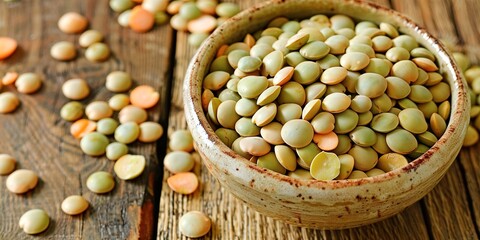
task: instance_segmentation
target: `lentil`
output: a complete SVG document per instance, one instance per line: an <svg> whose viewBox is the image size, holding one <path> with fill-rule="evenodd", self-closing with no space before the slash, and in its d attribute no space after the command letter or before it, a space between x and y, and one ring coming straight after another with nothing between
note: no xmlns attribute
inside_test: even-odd
<svg viewBox="0 0 480 240"><path fill-rule="evenodd" d="M100 133L96 132L92 132L87 134L82 138L80 142L80 146L83 152L88 155L93 156L99 156L104 154L109 143L109 142L108 138L104 135Z"/></svg>
<svg viewBox="0 0 480 240"><path fill-rule="evenodd" d="M114 170L117 176L118 177L123 180L130 180L135 178L141 175L145 169L146 163L145 157L141 155L130 155L128 154L121 157L116 161L114 166Z"/></svg>
<svg viewBox="0 0 480 240"><path fill-rule="evenodd" d="M175 192L182 194L189 194L193 193L197 189L199 184L197 176L193 173L189 172L181 172L167 178L167 183L171 189Z"/></svg>
<svg viewBox="0 0 480 240"><path fill-rule="evenodd" d="M61 208L63 212L69 215L76 215L80 214L84 212L88 209L89 205L88 201L83 197L78 195L73 195L64 199L61 205Z"/></svg>
<svg viewBox="0 0 480 240"><path fill-rule="evenodd" d="M79 45L82 47L86 48L90 46L94 43L100 42L104 39L103 34L96 30L88 30L86 31L80 35L79 40Z"/></svg>
<svg viewBox="0 0 480 240"><path fill-rule="evenodd" d="M22 228L25 233L30 234L36 234L40 233L44 231L48 228L50 221L48 214L43 210L41 209L31 209L23 214L19 220L19 224L20 228Z"/></svg>
<svg viewBox="0 0 480 240"><path fill-rule="evenodd" d="M22 169L18 169L20 170L16 170L9 175L6 180L6 186L9 191L13 193L20 194L26 193L36 187L36 186L38 182L38 177L36 173L30 170Z"/></svg>
<svg viewBox="0 0 480 240"><path fill-rule="evenodd" d="M115 131L114 136L115 140L121 143L128 144L133 142L137 139L140 134L140 129L137 123L133 122L125 122L127 123L123 123L119 126L117 128Z"/></svg>
<svg viewBox="0 0 480 240"><path fill-rule="evenodd" d="M147 113L144 109L131 105L127 105L121 109L118 115L118 120L119 118L120 123L134 122L138 124L140 124L146 121L148 116L147 117Z"/></svg>
<svg viewBox="0 0 480 240"><path fill-rule="evenodd" d="M72 101L67 103L62 107L60 111L60 115L64 120L69 121L75 121L79 119L83 116L84 110L83 104L79 103L81 102Z"/></svg>
<svg viewBox="0 0 480 240"><path fill-rule="evenodd" d="M18 44L16 40L12 38L6 37L0 37L0 44L2 47L0 50L0 61L9 57L14 53L17 48Z"/></svg>
<svg viewBox="0 0 480 240"><path fill-rule="evenodd" d="M87 178L86 185L89 190L95 193L100 194L108 193L108 192L112 191L115 186L115 181L113 177L109 172L102 171L98 171L93 173Z"/></svg>
<svg viewBox="0 0 480 240"><path fill-rule="evenodd" d="M61 41L56 43L52 46L50 50L50 54L54 59L62 61L66 61L71 60L75 58L77 54L75 47L72 42L65 41Z"/></svg>
<svg viewBox="0 0 480 240"><path fill-rule="evenodd" d="M144 122L139 125L140 131L140 133L138 139L139 141L148 143L157 141L163 134L163 127L159 124L155 122Z"/></svg>
<svg viewBox="0 0 480 240"><path fill-rule="evenodd" d="M7 154L0 154L0 175L7 175L11 173L15 170L16 162L16 160L11 156Z"/></svg>
<svg viewBox="0 0 480 240"><path fill-rule="evenodd" d="M68 12L61 17L58 22L58 26L61 31L65 33L72 34L79 33L83 32L86 28L88 24L88 20L83 16L78 13L74 12Z"/></svg>
<svg viewBox="0 0 480 240"><path fill-rule="evenodd" d="M73 100L81 100L86 98L90 93L90 89L86 81L82 79L70 79L65 82L62 86L62 91L65 97L66 97Z"/></svg>
<svg viewBox="0 0 480 240"><path fill-rule="evenodd" d="M42 82L41 77L34 73L23 73L25 74L21 74L15 82L15 85L18 91L21 93L31 94L39 90L42 85Z"/></svg>
<svg viewBox="0 0 480 240"><path fill-rule="evenodd" d="M18 98L14 93L8 92L3 92L5 93L0 93L0 113L3 114L10 113L16 110L20 103L19 99Z"/></svg>
<svg viewBox="0 0 480 240"><path fill-rule="evenodd" d="M116 71L109 73L106 78L106 88L111 91L114 92L124 92L129 90L131 86L132 82L132 80L129 74L125 72L121 71Z"/></svg>
<svg viewBox="0 0 480 240"><path fill-rule="evenodd" d="M96 42L89 46L85 52L85 56L89 61L96 62L103 61L107 59L110 55L110 51L109 47L105 44L104 43Z"/></svg>
<svg viewBox="0 0 480 240"><path fill-rule="evenodd" d="M117 160L128 153L128 148L125 144L117 142L114 142L107 145L106 150L106 157L110 160L115 161Z"/></svg>
<svg viewBox="0 0 480 240"><path fill-rule="evenodd" d="M70 128L70 132L76 139L81 138L87 134L92 132L96 130L97 125L96 122L86 119L79 119L72 124Z"/></svg>
<svg viewBox="0 0 480 240"><path fill-rule="evenodd" d="M188 237L193 238L198 238L203 236L207 234L210 230L212 224L210 218L203 213L198 211L190 211L182 216L179 221L179 229L182 234Z"/></svg>

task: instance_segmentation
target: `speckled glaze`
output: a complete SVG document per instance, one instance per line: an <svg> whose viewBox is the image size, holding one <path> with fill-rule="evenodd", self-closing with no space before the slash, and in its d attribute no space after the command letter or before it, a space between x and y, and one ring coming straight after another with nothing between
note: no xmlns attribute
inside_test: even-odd
<svg viewBox="0 0 480 240"><path fill-rule="evenodd" d="M454 160L460 150L468 123L469 104L466 91L466 85L452 59L436 39L399 13L376 5L359 1L313 0L278 0L266 2L246 10L229 20L215 31L199 49L190 64L184 84L184 98L186 119L197 145L197 149L203 157L205 165L222 186L254 209L268 216L299 226L326 229L350 228L376 222L398 213L424 196L438 183ZM241 157L222 143L208 123L201 106L202 81L210 63L214 58L217 49L223 44L241 40L246 33L255 31L264 27L269 20L279 16L286 16L290 18L305 18L319 13L328 14L342 13L358 19L379 22L384 21L399 27L400 31L416 37L417 41L434 53L439 62L440 70L448 80L452 89L452 109L450 122L445 133L434 146L423 155L405 167L379 176L355 180L317 181L298 180L261 168Z"/></svg>

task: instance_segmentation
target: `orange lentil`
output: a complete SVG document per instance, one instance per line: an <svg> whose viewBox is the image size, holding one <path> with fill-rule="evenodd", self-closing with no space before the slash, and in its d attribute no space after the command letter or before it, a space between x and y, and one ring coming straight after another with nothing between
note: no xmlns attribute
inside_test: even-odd
<svg viewBox="0 0 480 240"><path fill-rule="evenodd" d="M9 85L14 83L18 77L20 75L16 72L7 72L3 78L2 79L2 83L5 85Z"/></svg>
<svg viewBox="0 0 480 240"><path fill-rule="evenodd" d="M175 192L183 194L190 194L194 192L198 187L199 183L197 176L193 173L189 172L182 172L169 177L167 180L167 182L170 188Z"/></svg>
<svg viewBox="0 0 480 240"><path fill-rule="evenodd" d="M217 52L216 57L218 57L222 56L226 54L226 50L227 50L229 46L225 44L221 46L220 47Z"/></svg>
<svg viewBox="0 0 480 240"><path fill-rule="evenodd" d="M78 120L71 125L70 132L74 137L78 139L81 138L87 134L92 132L96 130L96 126L97 126L96 122L86 119L82 119Z"/></svg>
<svg viewBox="0 0 480 240"><path fill-rule="evenodd" d="M334 150L338 145L339 141L338 137L336 133L332 131L326 134L315 134L313 138L313 140L321 150L328 151Z"/></svg>
<svg viewBox="0 0 480 240"><path fill-rule="evenodd" d="M153 27L155 22L154 15L150 12L144 9L140 6L135 6L137 7L134 7L131 13L129 21L129 25L134 31L143 33L149 31Z"/></svg>
<svg viewBox="0 0 480 240"><path fill-rule="evenodd" d="M160 96L158 92L156 92L154 88L150 86L146 85L141 85L132 90L130 94L130 101L132 105L145 109L151 108L157 104L160 98Z"/></svg>
<svg viewBox="0 0 480 240"><path fill-rule="evenodd" d="M0 60L6 59L7 58L13 54L17 48L18 44L16 40L8 37L0 37Z"/></svg>

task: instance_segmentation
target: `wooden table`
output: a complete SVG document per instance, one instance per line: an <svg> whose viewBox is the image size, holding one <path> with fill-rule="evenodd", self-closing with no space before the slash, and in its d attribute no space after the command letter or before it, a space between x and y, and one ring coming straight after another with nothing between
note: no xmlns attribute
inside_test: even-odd
<svg viewBox="0 0 480 240"><path fill-rule="evenodd" d="M375 224L359 228L337 231L324 231L294 227L263 216L248 208L221 187L199 163L194 170L201 178L201 188L192 195L184 196L172 192L165 183L169 173L162 169L162 160L167 149L166 135L156 144L130 144L131 153L146 155L148 168L139 178L127 182L116 179L116 189L109 194L97 195L88 191L85 186L86 177L94 171L103 170L113 172L113 163L105 158L94 158L83 155L76 140L69 135L69 123L60 118L59 110L68 101L60 92L62 83L71 78L79 77L87 80L93 91L85 103L94 100L106 100L113 95L104 87L106 74L114 70L124 70L131 73L136 83L153 85L162 94L159 106L149 112L149 118L162 124L170 135L174 130L186 128L182 103L182 82L187 65L195 50L187 44L187 33L173 31L167 24L144 34L138 34L117 24L116 15L108 8L108 1L83 0L67 1L41 0L22 0L10 3L0 2L0 36L9 36L19 40L20 47L12 58L0 62L0 73L11 70L21 72L36 72L44 78L44 85L40 91L32 95L19 94L22 104L14 114L0 115L0 153L9 153L18 159L18 168L32 169L40 175L40 184L32 191L23 195L12 194L5 189L6 176L0 177L0 239L34 239L22 232L18 225L19 218L26 211L33 208L44 208L51 217L51 224L47 231L37 236L47 239L183 239L178 230L178 218L189 210L202 210L212 218L214 225L206 239L471 239L478 239L480 235L480 168L479 145L462 150L457 160L437 187L423 199L396 216ZM472 61L480 62L480 30L477 19L480 12L480 0L376 0L379 4L393 8L406 14L435 35L465 50ZM106 33L106 40L113 53L108 62L92 63L83 58L84 49L79 49L79 58L70 62L57 62L50 57L49 50L53 43L62 40L78 42L78 35L68 35L59 31L56 24L59 17L67 11L77 11L90 18L90 28ZM72 217L63 214L60 209L61 200L72 194L82 194L92 205L84 215ZM243 9L260 0L237 1ZM1 91L16 91L10 85Z"/></svg>

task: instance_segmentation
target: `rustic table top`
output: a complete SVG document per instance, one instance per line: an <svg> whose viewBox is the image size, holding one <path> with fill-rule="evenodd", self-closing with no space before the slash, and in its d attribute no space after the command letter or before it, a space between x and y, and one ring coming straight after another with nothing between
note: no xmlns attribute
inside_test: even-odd
<svg viewBox="0 0 480 240"><path fill-rule="evenodd" d="M480 144L463 150L444 178L435 189L420 201L390 219L366 227L336 231L315 230L291 226L263 216L252 210L223 189L201 164L197 164L194 171L201 177L201 187L193 195L185 196L172 192L165 182L170 173L163 170L162 160L167 150L167 135L178 129L186 128L183 112L182 83L187 65L196 50L187 44L187 33L174 31L169 25L160 26L145 34L138 34L116 23L116 15L108 8L108 1L84 0L59 1L49 0L22 0L14 2L0 2L0 36L14 37L21 46L11 58L0 62L0 74L11 70L19 72L36 72L44 78L44 84L40 91L32 95L19 94L22 104L13 114L0 115L0 153L7 153L16 157L19 168L33 169L42 180L34 190L22 196L9 193L5 186L6 176L0 176L0 240L36 238L24 234L18 225L19 218L26 211L33 208L44 208L51 217L51 226L37 237L50 239L183 239L178 229L178 219L184 213L191 210L205 211L215 223L205 239L431 239L478 239L480 235ZM81 153L78 141L69 134L69 123L59 117L60 108L68 101L60 92L62 83L71 78L78 77L86 79L92 88L92 93L84 102L95 100L106 100L113 95L104 87L106 74L114 70L123 70L131 73L136 83L153 85L161 94L159 106L149 112L149 119L160 122L168 131L157 144L131 144L129 152L145 155L147 159L147 169L139 178L128 182L117 180L114 191L104 195L93 194L85 188L85 180L92 172L102 170L113 172L113 163L105 158L92 158ZM375 0L380 4L404 13L436 36L449 42L466 51L471 60L478 63L480 58L480 28L478 24L480 0ZM90 19L90 27L106 34L105 42L111 47L113 54L105 63L91 63L83 57L84 50L79 50L79 58L69 62L57 62L50 57L49 50L53 43L61 40L78 41L78 35L66 35L57 28L57 21L62 14L69 11L78 11ZM90 210L80 216L71 217L61 213L60 204L64 198L74 194L84 195L91 204ZM243 9L260 0L237 0ZM15 91L14 87L8 86L1 91Z"/></svg>

